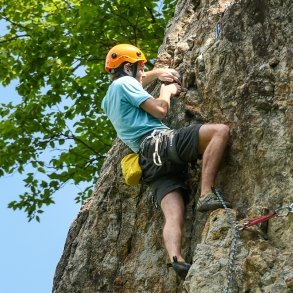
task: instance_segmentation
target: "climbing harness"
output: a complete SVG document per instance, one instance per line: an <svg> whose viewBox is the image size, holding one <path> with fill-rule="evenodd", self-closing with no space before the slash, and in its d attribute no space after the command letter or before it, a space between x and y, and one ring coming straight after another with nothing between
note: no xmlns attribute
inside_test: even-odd
<svg viewBox="0 0 293 293"><path fill-rule="evenodd" d="M173 162L177 164L186 164L186 163L182 161L179 157L177 153L176 146L174 142L174 132L175 131L167 129L169 130L163 129L165 130L156 129L158 130L154 130L151 134L142 139L141 146L143 150L144 146L144 143L149 139L153 139L155 142L155 148L152 157L154 164L158 166L162 166L163 162L159 153L160 142L161 144L163 139L164 134L168 136L168 151L167 149L168 155L168 159Z"/></svg>
<svg viewBox="0 0 293 293"><path fill-rule="evenodd" d="M233 275L236 258L237 250L238 249L237 245L240 238L240 231L251 226L255 225L268 220L274 217L285 217L289 215L289 213L293 213L293 203L285 206L280 207L276 209L271 213L263 216L244 221L244 223L237 223L231 212L227 207L219 191L213 187L212 188L213 193L217 196L224 208L227 213L229 219L233 226L234 230L234 236L232 240L227 271L227 279L228 279L226 288L224 292L227 293L232 292L233 280Z"/></svg>
<svg viewBox="0 0 293 293"><path fill-rule="evenodd" d="M213 193L218 197L224 208L227 213L229 219L233 226L234 230L234 236L232 240L230 252L228 265L227 272L227 279L228 279L225 291L223 292L227 293L231 292L233 284L233 277L234 267L236 259L237 249L238 242L240 238L240 231L235 218L233 216L230 210L226 205L219 191L213 187L212 188Z"/></svg>
<svg viewBox="0 0 293 293"><path fill-rule="evenodd" d="M254 225L267 221L272 218L277 217L285 217L289 215L289 213L293 213L293 203L291 203L291 204L287 206L283 206L276 209L271 213L258 217L248 220L247 220L242 223L237 224L238 228L238 229L242 230Z"/></svg>
<svg viewBox="0 0 293 293"><path fill-rule="evenodd" d="M153 131L152 130L151 134L143 138L140 144L142 149L143 150L145 142L150 139L154 139L155 143L155 149L153 153L153 161L155 165L160 166L162 165L162 161L160 156L159 153L159 144L163 135L166 131L167 130L160 130L158 129Z"/></svg>

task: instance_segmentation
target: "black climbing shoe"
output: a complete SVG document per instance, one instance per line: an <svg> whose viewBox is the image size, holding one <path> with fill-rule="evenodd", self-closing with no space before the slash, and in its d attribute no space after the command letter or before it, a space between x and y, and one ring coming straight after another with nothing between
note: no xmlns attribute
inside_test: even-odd
<svg viewBox="0 0 293 293"><path fill-rule="evenodd" d="M185 262L178 261L176 256L173 256L173 262L168 264L168 267L172 267L178 276L183 280L185 279L188 272L191 266L191 265Z"/></svg>
<svg viewBox="0 0 293 293"><path fill-rule="evenodd" d="M209 211L210 210L214 210L220 208L224 208L224 207L221 202L218 198L214 193L210 192L202 198L199 199L197 205L196 209L201 212ZM224 201L224 202L229 209L231 206L232 205L228 202Z"/></svg>

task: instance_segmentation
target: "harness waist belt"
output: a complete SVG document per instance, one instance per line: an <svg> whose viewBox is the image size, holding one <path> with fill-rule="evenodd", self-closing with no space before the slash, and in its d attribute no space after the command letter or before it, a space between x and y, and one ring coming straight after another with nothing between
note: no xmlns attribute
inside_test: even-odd
<svg viewBox="0 0 293 293"><path fill-rule="evenodd" d="M171 161L177 164L185 164L185 162L180 159L177 153L177 152L174 140L174 132L175 131L167 129L169 130L164 129L162 130L158 129L153 131L142 138L140 144L142 148L144 143L147 139L154 139L155 141L155 150L153 154L153 161L155 165L160 166L162 165L162 162L160 156L158 152L159 148L160 139L164 134L168 134L167 139L168 137L168 155Z"/></svg>

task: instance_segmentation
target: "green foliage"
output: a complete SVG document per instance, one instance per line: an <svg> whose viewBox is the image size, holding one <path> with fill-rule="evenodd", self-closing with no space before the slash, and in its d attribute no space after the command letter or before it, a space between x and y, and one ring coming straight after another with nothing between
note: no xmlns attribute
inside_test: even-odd
<svg viewBox="0 0 293 293"><path fill-rule="evenodd" d="M34 218L39 221L39 215L43 212L42 207L54 203L53 194L65 184L71 182L76 185L87 182L89 186L77 196L76 201L82 201L90 195L94 179L98 176L104 157L116 135L110 123L101 111L100 104L110 81L104 69L104 59L108 50L118 43L131 43L141 48L150 61L156 56L157 50L162 41L167 20L172 16L175 1L155 1L119 0L108 1L88 0L1 0L0 11L1 26L5 24L7 32L0 37L0 83L4 86L8 85L14 80L18 80L17 92L21 98L20 102L5 102L5 97L1 96L0 113L0 176L17 172L25 174L24 185L26 190L17 200L10 203L9 208L25 210L30 221Z"/></svg>

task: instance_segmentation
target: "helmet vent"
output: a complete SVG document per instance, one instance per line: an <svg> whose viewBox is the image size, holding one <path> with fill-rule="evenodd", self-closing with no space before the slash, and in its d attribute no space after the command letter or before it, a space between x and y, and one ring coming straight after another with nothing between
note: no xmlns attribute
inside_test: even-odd
<svg viewBox="0 0 293 293"><path fill-rule="evenodd" d="M141 56L141 52L136 52L137 56L140 57Z"/></svg>
<svg viewBox="0 0 293 293"><path fill-rule="evenodd" d="M117 58L117 54L116 53L112 53L111 57L114 59Z"/></svg>

